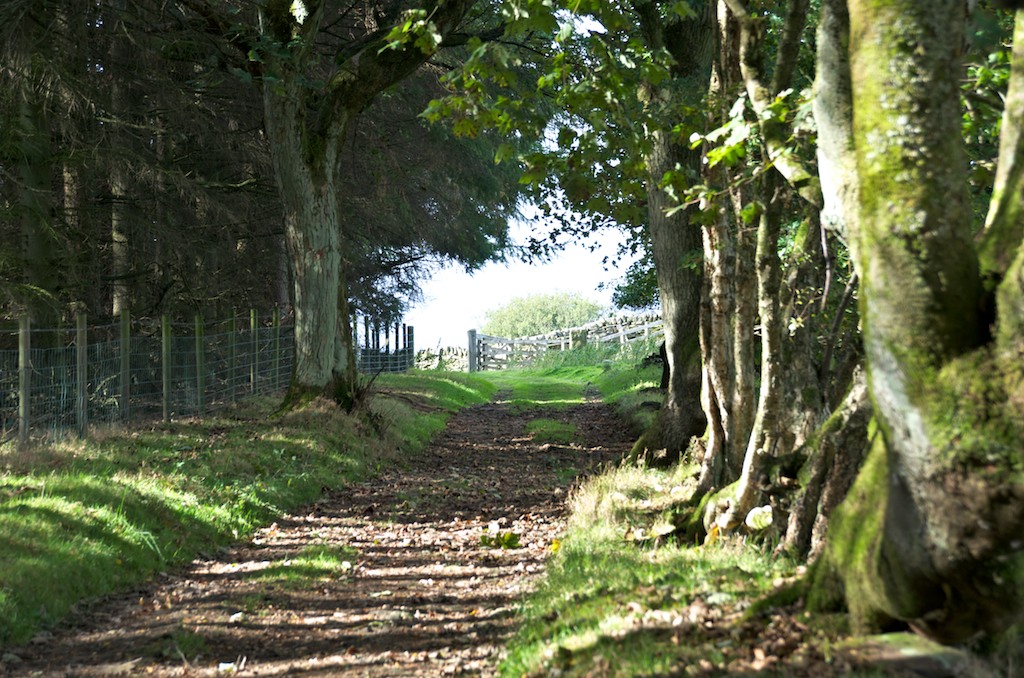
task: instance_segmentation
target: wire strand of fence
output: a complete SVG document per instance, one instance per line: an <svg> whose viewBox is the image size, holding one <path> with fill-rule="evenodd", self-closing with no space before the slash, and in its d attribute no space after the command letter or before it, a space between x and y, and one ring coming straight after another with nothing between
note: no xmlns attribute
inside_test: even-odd
<svg viewBox="0 0 1024 678"><path fill-rule="evenodd" d="M163 318L124 318L116 323L89 325L83 313L70 325L53 328L33 327L26 317L13 327L0 327L0 442L58 437L76 431L83 436L90 426L201 415L223 407L242 397L278 393L288 386L293 368L294 336L290 318L277 309L269 313L256 312L210 321L196 315L192 322ZM416 366L412 327L402 328L402 347L393 350L386 344L380 349L357 347L357 364L361 372L404 371Z"/></svg>
<svg viewBox="0 0 1024 678"><path fill-rule="evenodd" d="M74 325L42 329L22 320L18 329L0 329L0 439L8 441L18 434L20 441L59 436L75 431L83 434L89 426L134 420L169 418L203 414L233 401L240 396L272 393L286 388L291 374L293 350L292 327L281 323L278 311L216 321L173 322L166 318L130 318L115 324L88 325L81 316Z"/></svg>

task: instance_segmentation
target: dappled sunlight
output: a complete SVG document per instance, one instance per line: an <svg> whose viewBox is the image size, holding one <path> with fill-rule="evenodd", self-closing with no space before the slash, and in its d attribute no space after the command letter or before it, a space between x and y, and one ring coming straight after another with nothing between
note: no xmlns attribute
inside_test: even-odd
<svg viewBox="0 0 1024 678"><path fill-rule="evenodd" d="M549 408L540 428L572 431L572 446L552 446L526 430L531 419L514 406L488 403L459 412L425 452L407 460L402 470L324 497L306 508L279 517L242 546L197 560L184 574L164 577L159 587L104 604L95 614L97 627L73 631L52 641L63 659L100 672L130 665L132 671L168 676L187 662L191 672L208 676L229 665L258 670L261 676L386 671L391 675L438 675L452 672L489 673L503 644L514 630L521 597L535 586L564 532L563 503L574 478L619 460L632 440L615 417L591 402L581 414ZM34 652L31 646L19 650L28 666L46 666L51 652Z"/></svg>

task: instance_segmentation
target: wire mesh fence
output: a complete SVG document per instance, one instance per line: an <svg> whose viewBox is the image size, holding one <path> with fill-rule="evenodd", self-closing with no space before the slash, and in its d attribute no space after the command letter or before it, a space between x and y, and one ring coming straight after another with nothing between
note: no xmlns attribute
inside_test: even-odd
<svg viewBox="0 0 1024 678"><path fill-rule="evenodd" d="M126 319L119 324L86 326L82 317L76 327L33 328L24 320L19 328L0 330L0 423L3 440L51 437L74 431L82 433L91 425L142 419L202 414L246 395L273 393L287 386L292 369L293 327L281 323L277 314L261 317L253 311L249 317L210 322L198 318L192 323L173 323L166 319Z"/></svg>
<svg viewBox="0 0 1024 678"><path fill-rule="evenodd" d="M85 433L89 426L135 420L200 415L244 397L278 392L287 387L292 373L294 350L294 328L276 311L261 315L254 310L247 316L209 322L198 316L191 322L173 322L168 318L124 318L117 324L87 326L84 316L79 317L75 326L36 329L24 318L18 327L0 328L0 442L59 436L71 432ZM362 372L405 371L416 366L412 327L402 327L401 349L387 344L357 348L357 365Z"/></svg>

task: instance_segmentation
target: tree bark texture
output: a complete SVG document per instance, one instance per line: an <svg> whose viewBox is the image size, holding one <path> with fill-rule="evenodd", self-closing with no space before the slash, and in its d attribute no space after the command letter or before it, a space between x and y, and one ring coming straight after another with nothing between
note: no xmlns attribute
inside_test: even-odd
<svg viewBox="0 0 1024 678"><path fill-rule="evenodd" d="M702 279L700 228L692 222L693 208L667 213L675 204L660 184L667 172L682 171L697 177L701 154L676 141L668 129L648 129L648 147L645 161L647 173L648 224L665 328L665 339L669 370L669 384L662 408L652 428L637 441L632 455L654 462L674 462L687 447L691 438L703 434L707 425L701 405L700 314ZM667 49L676 61L671 72L676 85L683 82L700 83L710 64L712 2L707 2L694 17L671 29L666 28L654 3L637 3L635 7L647 46L653 50ZM643 83L639 95L646 107L658 109L671 100L672 84Z"/></svg>
<svg viewBox="0 0 1024 678"><path fill-rule="evenodd" d="M816 560L824 547L829 517L833 511L846 496L861 467L867 450L868 432L871 410L865 375L862 370L856 373L849 391L837 409L804 446L809 451L808 460L801 474L801 486L791 507L785 536L780 548L794 557L803 560Z"/></svg>
<svg viewBox="0 0 1024 678"><path fill-rule="evenodd" d="M757 499L760 470L766 455L791 451L805 440L821 422L827 410L822 401L811 333L816 329L807 308L820 285L812 273L822 258L820 232L813 218L803 228L785 278L777 253L782 207L788 189L804 195L815 182L793 184L793 173L777 164L753 183L726 169L708 180L728 185L728 207L705 227L705 251L709 281L705 331L707 406L713 408L709 417L721 422L712 429L699 485L702 490L740 480L709 505L705 523L718 522L721 529L736 527ZM764 27L750 14L744 2L723 1L719 4L717 82L722 93L745 91L758 115L789 81L804 22L805 3L790 2L773 77L768 85L759 54L755 54ZM769 136L783 134L783 130L762 120L761 135L769 161L775 159ZM754 327L759 319L761 328L760 375L755 358ZM725 257L714 251L719 243L729 245L730 269L719 268ZM760 209L759 226L748 222L750 208ZM781 371L782 360L796 367ZM755 383L760 382L760 393L755 397ZM787 335L788 324L796 323Z"/></svg>
<svg viewBox="0 0 1024 678"><path fill-rule="evenodd" d="M684 153L662 130L653 133L648 158L648 214L653 256L658 280L669 370L669 384L659 418L660 434L659 448L665 448L674 460L686 448L691 437L702 435L706 426L700 405L700 379L699 324L701 278L700 264L694 254L701 252L700 228L691 222L685 210L671 217L666 214L671 205L668 197L657 184L662 176L682 162L689 166L694 165L693 158L681 158Z"/></svg>
<svg viewBox="0 0 1024 678"><path fill-rule="evenodd" d="M262 79L265 122L275 173L284 208L285 236L291 266L295 323L295 364L289 399L291 403L317 393L330 396L348 408L359 398L354 342L351 330L345 261L341 247L343 226L338 192L339 168L345 160L344 144L352 120L379 94L416 70L431 56L412 44L397 48L388 47L384 37L388 31L370 31L356 50L350 44L334 58L323 89L308 86L314 72L325 68L315 46L329 2L306 2L307 15L301 19L293 14L289 3L272 3L261 9L261 31L277 46L263 55ZM427 9L432 23L442 36L449 34L462 20L474 0L449 0Z"/></svg>
<svg viewBox="0 0 1024 678"><path fill-rule="evenodd" d="M756 259L758 308L761 325L761 360L760 387L757 410L751 431L748 437L738 484L723 501L710 503L704 522L707 527L716 522L721 530L733 529L742 523L759 498L761 476L766 458L778 453L783 428L783 377L782 370L783 346L783 325L779 307L780 301L781 264L778 254L778 241L781 231L780 182L772 172L761 176L762 195L768 196L768 201L760 217L757 235Z"/></svg>
<svg viewBox="0 0 1024 678"><path fill-rule="evenodd" d="M824 226L838 234L853 254L856 263L855 248L859 237L857 199L859 187L853 138L853 109L849 53L849 17L846 0L822 0L817 35L817 67L814 86L813 110L818 132L817 147L818 173L823 194L820 218Z"/></svg>
<svg viewBox="0 0 1024 678"><path fill-rule="evenodd" d="M879 428L868 461L843 509L842 527L831 534L816 594L827 601L829 583L839 583L856 622L868 629L898 619L943 642L959 642L982 630L996 631L1024 617L1024 371L1021 333L1003 329L1022 325L1024 279L1011 273L1024 259L1018 245L1008 275L998 289L998 334L993 342L983 308L983 289L971 234L960 126L959 89L965 10L963 0L941 0L925 4L904 0L853 0L850 4L850 43L856 158L860 178L858 268L862 272L861 307L871 395Z"/></svg>

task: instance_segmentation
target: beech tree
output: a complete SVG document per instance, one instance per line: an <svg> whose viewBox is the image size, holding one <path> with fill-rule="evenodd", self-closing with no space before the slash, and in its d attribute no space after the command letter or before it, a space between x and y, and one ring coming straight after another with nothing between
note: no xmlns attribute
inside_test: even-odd
<svg viewBox="0 0 1024 678"><path fill-rule="evenodd" d="M301 2L271 1L253 12L206 0L182 0L191 20L203 25L209 33L245 56L237 71L251 76L262 92L265 127L284 215L285 232L292 271L296 356L288 402L297 402L314 395L329 394L347 408L354 404L358 390L347 283L343 270L347 258L341 247L344 222L340 215L339 173L351 158L345 143L357 116L381 93L411 75L447 42L465 42L465 36L458 37L474 0L428 1L411 6L389 2L358 6L324 0Z"/></svg>
<svg viewBox="0 0 1024 678"><path fill-rule="evenodd" d="M996 181L984 229L974 236L962 142L959 90L966 11L961 0L868 2L853 0L849 3L853 146L860 187L856 202L859 225L855 260L863 280L861 300L870 389L878 424L868 461L834 524L816 586L818 605L843 597L860 628L880 628L897 619L943 642L960 642L981 631L999 631L1024 616L1024 455L1024 390L1024 343L1024 232L1021 221L1024 97L1024 14L1016 14L1011 79L1003 120Z"/></svg>

